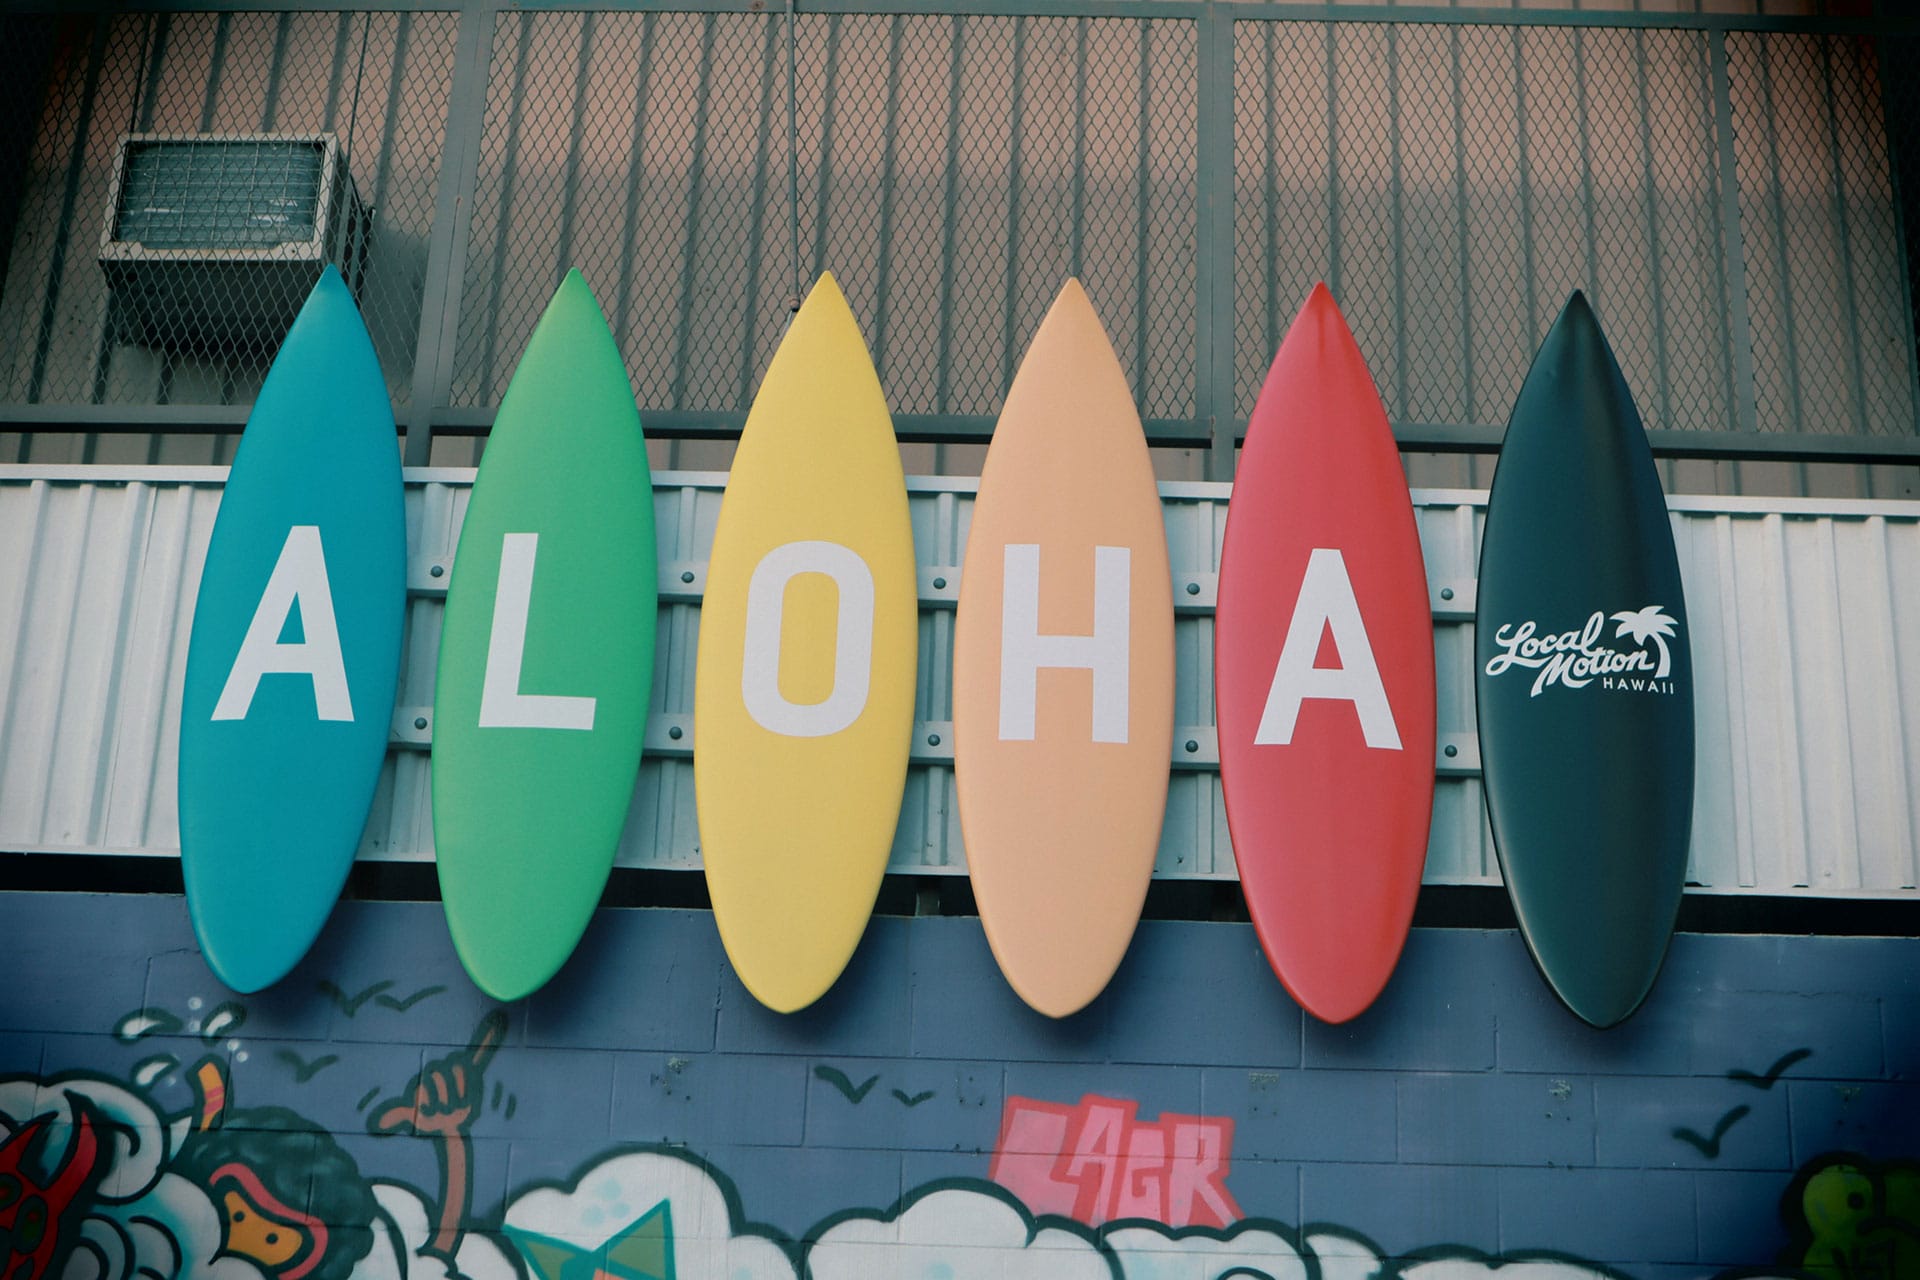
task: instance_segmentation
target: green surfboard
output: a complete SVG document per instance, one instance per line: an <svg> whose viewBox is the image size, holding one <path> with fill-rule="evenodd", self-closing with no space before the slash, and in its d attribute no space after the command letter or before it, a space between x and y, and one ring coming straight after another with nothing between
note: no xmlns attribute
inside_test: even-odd
<svg viewBox="0 0 1920 1280"><path fill-rule="evenodd" d="M478 987L497 1000L519 999L542 986L571 955L603 891L634 789L651 689L657 606L657 562L650 476L639 419L619 351L588 285L577 270L568 273L533 333L499 409L473 488L450 578L436 680L432 786L435 846L443 902L457 954Z"/></svg>

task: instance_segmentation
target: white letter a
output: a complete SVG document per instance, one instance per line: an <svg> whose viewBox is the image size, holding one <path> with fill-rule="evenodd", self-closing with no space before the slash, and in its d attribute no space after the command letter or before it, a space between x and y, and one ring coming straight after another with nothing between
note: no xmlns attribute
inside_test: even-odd
<svg viewBox="0 0 1920 1280"><path fill-rule="evenodd" d="M1311 554L1255 739L1255 744L1290 745L1302 701L1308 698L1352 701L1368 748L1399 750L1402 746L1341 551L1316 547ZM1330 626L1342 667L1318 668L1314 663L1322 634Z"/></svg>
<svg viewBox="0 0 1920 1280"><path fill-rule="evenodd" d="M215 721L245 719L263 674L301 674L311 677L318 719L325 721L354 720L319 528L312 525L291 526L211 717ZM287 644L278 639L294 606L299 607L303 640Z"/></svg>

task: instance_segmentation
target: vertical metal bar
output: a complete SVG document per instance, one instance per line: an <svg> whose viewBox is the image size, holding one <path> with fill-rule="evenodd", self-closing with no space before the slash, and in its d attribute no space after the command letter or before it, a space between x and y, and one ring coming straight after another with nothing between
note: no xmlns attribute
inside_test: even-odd
<svg viewBox="0 0 1920 1280"><path fill-rule="evenodd" d="M1202 6L1197 33L1197 73L1198 77L1196 183L1198 195L1196 247L1196 416L1210 427L1210 439L1205 469L1208 480L1231 480L1238 423L1234 381L1234 133L1235 25L1228 10L1210 0Z"/></svg>
<svg viewBox="0 0 1920 1280"><path fill-rule="evenodd" d="M780 35L787 25L769 19L765 25L759 118L763 126L757 132L750 200L749 238L743 294L739 372L735 404L744 411L752 401L758 299L766 239L765 228L776 74Z"/></svg>
<svg viewBox="0 0 1920 1280"><path fill-rule="evenodd" d="M1645 32L1636 30L1634 34L1637 99L1640 119L1645 224L1650 270L1650 287L1657 400L1659 407L1658 425L1672 429L1682 425L1674 420L1671 402L1669 365L1664 307L1664 290L1661 241L1658 211L1658 189L1654 169L1650 95L1645 52Z"/></svg>
<svg viewBox="0 0 1920 1280"><path fill-rule="evenodd" d="M1471 266L1472 244L1469 233L1464 116L1464 83L1462 69L1462 31L1456 27L1449 32L1450 51L1456 232L1459 249L1457 286L1461 348L1460 372L1463 422L1477 423L1471 293Z"/></svg>
<svg viewBox="0 0 1920 1280"><path fill-rule="evenodd" d="M269 66L260 127L263 132L273 132L277 116L278 100L282 85L286 53L290 35L290 28L293 15L284 11L277 17L273 47Z"/></svg>
<svg viewBox="0 0 1920 1280"><path fill-rule="evenodd" d="M337 15L333 56L330 68L323 116L324 128L331 130L335 128L344 81L353 14L344 10Z"/></svg>
<svg viewBox="0 0 1920 1280"><path fill-rule="evenodd" d="M412 26L416 17L412 12L398 14L387 86L386 108L383 117L379 151L371 193L372 212L376 216L384 204L385 192L390 178L401 107L403 102Z"/></svg>
<svg viewBox="0 0 1920 1280"><path fill-rule="evenodd" d="M794 0L786 0L787 76L786 95L788 138L788 192L792 281L791 306L796 312L805 291L800 246L799 178L799 146L797 126L797 20Z"/></svg>
<svg viewBox="0 0 1920 1280"><path fill-rule="evenodd" d="M822 123L820 132L818 170L815 187L813 274L817 275L825 270L827 253L827 232L832 193L833 150L836 136L837 114L836 110L842 15L835 13L827 19L827 43L822 91Z"/></svg>
<svg viewBox="0 0 1920 1280"><path fill-rule="evenodd" d="M702 44L697 83L694 132L692 140L685 231L683 241L675 342L677 347L671 393L671 408L685 408L689 364L693 356L692 314L696 292L698 246L704 193L716 26L720 16L709 13L702 15Z"/></svg>
<svg viewBox="0 0 1920 1280"><path fill-rule="evenodd" d="M1338 116L1340 80L1337 71L1337 44L1339 25L1334 23L1324 23L1326 107L1328 240L1328 286L1337 298L1343 295L1342 242L1342 221Z"/></svg>
<svg viewBox="0 0 1920 1280"><path fill-rule="evenodd" d="M65 271L67 246L71 236L100 80L112 18L101 14L95 20L81 100L63 185L61 211L52 248L35 337L35 345L26 397L28 404L41 401Z"/></svg>
<svg viewBox="0 0 1920 1280"><path fill-rule="evenodd" d="M1261 73L1263 115L1262 150L1259 161L1263 177L1263 260L1265 325L1260 350L1263 358L1278 346L1283 324L1279 291L1279 199L1276 156L1279 146L1276 100L1278 91L1275 35L1280 23L1266 22L1260 24L1263 54Z"/></svg>
<svg viewBox="0 0 1920 1280"><path fill-rule="evenodd" d="M1795 306L1787 244L1788 234L1782 187L1777 115L1771 68L1771 45L1764 36L1755 36L1761 48L1760 66L1763 109L1766 123L1765 136L1770 171L1769 192L1770 211L1775 229L1774 241L1777 279L1780 293L1782 338L1785 349L1785 368L1791 415L1791 431L1805 431L1806 427L1799 373L1799 359Z"/></svg>
<svg viewBox="0 0 1920 1280"><path fill-rule="evenodd" d="M172 14L163 13L157 16L143 79L142 97L138 107L135 130L142 132L151 131L157 106L159 82L166 56L171 32Z"/></svg>
<svg viewBox="0 0 1920 1280"><path fill-rule="evenodd" d="M233 14L223 11L216 19L214 36L198 125L199 132L206 133L212 130L225 67L230 25Z"/></svg>
<svg viewBox="0 0 1920 1280"><path fill-rule="evenodd" d="M1003 391L1011 385L1016 365L1016 354L1019 349L1018 319L1019 269L1023 179L1023 124L1025 85L1026 14L1014 18L1012 83L1009 116L1008 216L1006 246L1006 266L1002 322L1002 367L999 387Z"/></svg>
<svg viewBox="0 0 1920 1280"><path fill-rule="evenodd" d="M1137 21L1138 45L1136 112L1136 136L1135 309L1135 337L1136 403L1143 416L1147 415L1150 359L1150 255L1152 210L1150 197L1152 180L1150 91L1151 85L1151 34L1155 20Z"/></svg>
<svg viewBox="0 0 1920 1280"><path fill-rule="evenodd" d="M1070 274L1078 278L1084 274L1084 244L1087 70L1087 44L1088 18L1075 18L1075 61L1070 230Z"/></svg>
<svg viewBox="0 0 1920 1280"><path fill-rule="evenodd" d="M1847 324L1850 384L1856 408L1856 432L1861 435L1872 434L1865 384L1858 300L1856 296L1847 191L1847 179L1839 134L1836 86L1832 63L1832 37L1814 37L1819 41L1832 175L1833 208L1840 245L1842 300L1841 310Z"/></svg>
<svg viewBox="0 0 1920 1280"><path fill-rule="evenodd" d="M369 11L362 14L360 46L356 66L351 104L349 108L345 149L350 157L358 152L355 141L358 119L358 110L363 86L366 60L373 14Z"/></svg>
<svg viewBox="0 0 1920 1280"><path fill-rule="evenodd" d="M111 294L107 299L96 343L88 396L90 404L104 403L111 376L111 367L118 343L122 303ZM137 131L139 110L146 96L150 54L158 21L157 16L149 13L142 33L138 67L129 107L127 132ZM156 433L148 439L148 464L158 461L160 438ZM6 266L0 262L0 289L4 288ZM31 440L22 436L21 449L25 449ZM4 215L0 213L0 222L4 222Z"/></svg>
<svg viewBox="0 0 1920 1280"><path fill-rule="evenodd" d="M1894 244L1898 260L1900 294L1903 302L1900 325L1906 358L1910 402L1909 425L1914 432L1920 432L1920 347L1914 331L1914 278L1907 248L1907 234L1911 233L1907 184L1915 175L1902 173L1901 159L1903 152L1910 156L1913 152L1899 143L1900 131L1891 115L1888 70L1886 59L1887 39L1874 41L1878 85L1882 115L1882 123L1888 143L1887 163L1895 221Z"/></svg>
<svg viewBox="0 0 1920 1280"><path fill-rule="evenodd" d="M881 204L878 232L878 253L874 332L874 355L876 368L884 370L886 365L891 277L891 238L896 147L899 77L903 18L896 14L889 17L889 34L887 88L882 129L884 141L880 190Z"/></svg>
<svg viewBox="0 0 1920 1280"><path fill-rule="evenodd" d="M146 97L151 52L158 22L158 14L147 14L138 55L138 68L136 72L130 103L127 130L131 132L138 130L139 110Z"/></svg>
<svg viewBox="0 0 1920 1280"><path fill-rule="evenodd" d="M1588 103L1584 32L1579 28L1574 28L1572 40L1575 81L1577 133L1579 142L1581 197L1585 251L1585 286L1598 302L1599 281L1590 124Z"/></svg>
<svg viewBox="0 0 1920 1280"><path fill-rule="evenodd" d="M583 14L576 47L576 60L567 150L562 172L562 192L556 239L554 281L556 285L572 264L572 244L578 201L580 156L584 137L585 113L590 83L597 14L590 11Z"/></svg>
<svg viewBox="0 0 1920 1280"><path fill-rule="evenodd" d="M213 129L218 101L223 84L232 17L232 13L221 13L216 20L214 38L199 120L199 132L206 133ZM209 352L209 363L217 362L221 370L221 387L219 403L230 403L233 380L233 355L223 351ZM168 358L170 364L173 356L170 351Z"/></svg>
<svg viewBox="0 0 1920 1280"><path fill-rule="evenodd" d="M479 373L489 394L497 381L495 369L498 352L498 326L504 303L507 244L517 186L519 147L533 24L540 19L536 14L522 13L514 16L518 35L502 160L499 213L495 221L491 269L484 318Z"/></svg>
<svg viewBox="0 0 1920 1280"><path fill-rule="evenodd" d="M1405 231L1400 126L1400 74L1397 43L1398 26L1390 23L1386 29L1389 155L1389 187L1393 284L1395 304L1395 414L1404 419L1407 415L1408 394L1407 307L1405 265Z"/></svg>
<svg viewBox="0 0 1920 1280"><path fill-rule="evenodd" d="M966 17L953 14L950 39L945 170L943 177L944 216L941 255L941 287L938 302L938 333L936 353L935 412L950 412L949 398L952 357L952 321L956 248L955 226L957 213L961 139L960 119Z"/></svg>
<svg viewBox="0 0 1920 1280"><path fill-rule="evenodd" d="M1540 337L1537 319L1536 268L1534 255L1528 114L1523 41L1524 28L1517 26L1511 29L1513 43L1516 133L1517 173L1521 247L1524 338L1525 347L1530 350Z"/></svg>
<svg viewBox="0 0 1920 1280"><path fill-rule="evenodd" d="M645 144L648 100L653 59L653 42L656 14L648 12L641 15L641 43L638 67L635 72L633 123L630 134L622 215L620 263L616 288L614 332L617 343L622 341L630 323L634 272L634 246L640 197L645 169Z"/></svg>
<svg viewBox="0 0 1920 1280"><path fill-rule="evenodd" d="M1720 186L1720 219L1723 239L1728 311L1728 336L1732 357L1736 428L1745 432L1759 430L1749 306L1744 260L1744 246L1731 97L1730 72L1724 32L1712 31L1707 34Z"/></svg>
<svg viewBox="0 0 1920 1280"><path fill-rule="evenodd" d="M431 227L403 459L408 466L426 466L430 460L433 415L450 396L460 319L466 255L476 191L496 14L496 0L467 0L459 21L433 222Z"/></svg>
<svg viewBox="0 0 1920 1280"><path fill-rule="evenodd" d="M1695 35L1693 60L1700 90L1696 97L1703 136L1709 140L1709 152L1700 158L1702 171L1713 179L1712 187L1697 213L1704 227L1713 233L1715 246L1711 262L1714 296L1723 300L1730 298L1725 230L1719 210L1722 183L1717 175L1724 169L1718 153L1719 135L1715 109L1714 77L1711 52L1704 31ZM1741 424L1737 409L1740 398L1735 378L1732 341L1730 337L1722 343L1720 365L1724 410L1718 429L1738 429ZM1721 318L1723 324L1731 324L1731 308L1723 304Z"/></svg>

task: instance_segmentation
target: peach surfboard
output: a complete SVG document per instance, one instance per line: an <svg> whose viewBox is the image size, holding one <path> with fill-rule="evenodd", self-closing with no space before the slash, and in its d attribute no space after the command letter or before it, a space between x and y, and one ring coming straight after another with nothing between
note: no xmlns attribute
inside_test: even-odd
<svg viewBox="0 0 1920 1280"><path fill-rule="evenodd" d="M1127 382L1094 308L1077 280L1068 280L1038 329L1007 397L985 463L970 528L955 625L953 675L955 782L970 875L989 945L1009 984L1031 1007L1054 1018L1073 1014L1099 995L1118 967L1137 924L1154 863L1167 795L1174 703L1173 604L1162 511L1144 434Z"/></svg>
<svg viewBox="0 0 1920 1280"><path fill-rule="evenodd" d="M787 1013L812 1004L832 986L860 942L883 878L904 790L913 726L918 654L917 574L904 478L890 412L855 319L831 274L823 274L790 326L758 389L728 481L709 562L695 677L695 782L703 860L715 918L732 966L750 993L768 1008Z"/></svg>

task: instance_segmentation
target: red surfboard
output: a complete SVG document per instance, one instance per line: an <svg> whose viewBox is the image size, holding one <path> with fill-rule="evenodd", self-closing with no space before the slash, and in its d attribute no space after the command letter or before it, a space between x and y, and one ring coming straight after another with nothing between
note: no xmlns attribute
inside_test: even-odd
<svg viewBox="0 0 1920 1280"><path fill-rule="evenodd" d="M1329 290L1316 284L1279 349L1251 417L1228 509L1216 610L1215 683L1223 792L1232 842L1252 921L1275 973L1303 1007L1326 1022L1346 1022L1366 1009L1385 986L1405 941L1422 877L1434 790L1435 686L1432 624L1422 554L1398 450L1364 359Z"/></svg>

